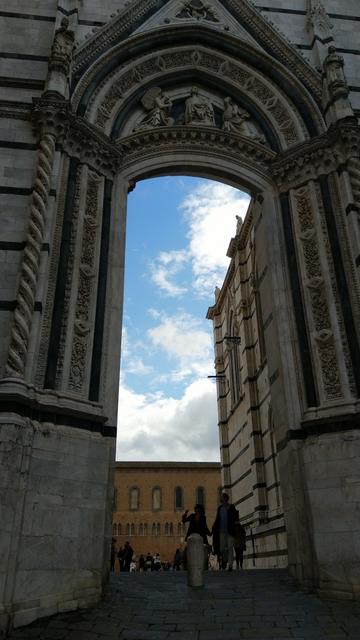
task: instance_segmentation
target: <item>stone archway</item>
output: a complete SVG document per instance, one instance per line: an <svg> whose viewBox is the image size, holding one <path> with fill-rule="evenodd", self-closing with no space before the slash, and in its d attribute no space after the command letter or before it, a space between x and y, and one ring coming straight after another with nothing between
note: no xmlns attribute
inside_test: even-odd
<svg viewBox="0 0 360 640"><path fill-rule="evenodd" d="M338 526L323 506L326 486L334 486L333 504L338 520L354 522L350 501L344 501L343 479L358 447L358 400L360 385L358 246L357 210L359 205L358 178L359 130L347 99L347 89L337 54L329 54L324 63L324 80L291 50L286 65L274 58L274 50L287 47L272 32L265 51L263 38L253 24L251 37L238 38L205 24L163 25L126 37L126 28L142 18L129 8L74 54L70 95L68 91L73 36L65 23L56 31L45 92L34 104L33 120L38 132L39 150L29 218L30 223L8 343L6 371L0 384L9 441L15 442L8 483L14 493L8 540L10 551L3 591L3 619L21 624L59 609L90 604L99 597L108 562L111 502L109 472L116 422L127 194L132 182L145 177L175 173L189 173L218 179L262 195L269 245L271 280L276 299L274 339L277 343L268 367L278 375L271 399L277 427L276 439L289 539L289 565L303 585L352 594L359 593L359 567L345 541L337 559L329 550ZM187 120L185 104L194 85L212 109L212 120ZM144 98L155 87L170 100L172 111L144 103ZM235 110L224 127L226 98L243 113L249 126L236 127ZM231 14L252 25L247 2ZM59 196L55 207L49 207L51 184L56 184ZM40 261L41 247L46 240L51 246L50 258ZM42 299L42 317L34 315L35 300ZM62 519L54 510L60 499ZM335 485L326 485L330 473ZM89 554L88 531L93 542Z"/></svg>

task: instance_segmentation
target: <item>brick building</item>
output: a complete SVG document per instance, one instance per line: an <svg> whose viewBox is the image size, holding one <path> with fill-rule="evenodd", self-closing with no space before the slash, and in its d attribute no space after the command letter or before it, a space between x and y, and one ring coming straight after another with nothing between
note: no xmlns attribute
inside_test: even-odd
<svg viewBox="0 0 360 640"><path fill-rule="evenodd" d="M130 541L137 557L142 553L160 554L162 561L172 561L176 548L183 545L186 533L187 525L182 524L181 517L186 508L192 511L195 503L202 503L205 507L209 529L211 527L215 517L221 486L220 462L116 462L114 478L115 494L115 507L113 515L113 534L117 549L123 546L126 540Z"/></svg>

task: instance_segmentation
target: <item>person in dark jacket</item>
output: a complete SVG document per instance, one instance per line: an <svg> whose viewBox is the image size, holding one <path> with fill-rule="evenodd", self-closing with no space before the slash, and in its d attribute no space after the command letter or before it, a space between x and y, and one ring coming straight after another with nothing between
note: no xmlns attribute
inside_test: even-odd
<svg viewBox="0 0 360 640"><path fill-rule="evenodd" d="M233 567L233 553L235 530L235 524L239 519L239 514L235 506L229 503L229 495L226 493L221 493L221 503L218 508L216 517L212 529L214 552L218 557L220 566L220 568L231 571Z"/></svg>
<svg viewBox="0 0 360 640"><path fill-rule="evenodd" d="M207 535L211 535L207 525L204 507L200 504L196 504L194 508L194 513L188 514L188 510L185 511L182 517L182 522L184 523L189 522L189 524L185 540L187 540L190 535L196 533L200 535L204 539L204 544L208 546Z"/></svg>

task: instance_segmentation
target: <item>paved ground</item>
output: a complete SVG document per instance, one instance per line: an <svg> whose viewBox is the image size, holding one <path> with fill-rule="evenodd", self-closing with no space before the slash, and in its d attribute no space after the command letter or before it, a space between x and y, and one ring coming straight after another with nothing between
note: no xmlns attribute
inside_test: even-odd
<svg viewBox="0 0 360 640"><path fill-rule="evenodd" d="M144 574L134 573L113 576L104 601L92 610L59 615L15 631L10 637L25 640L37 638L45 640L261 640L275 639L334 640L346 639L360 640L360 603L323 600L299 590L283 570L257 570L238 572L207 572L205 588L195 590L187 587L186 572L164 572Z"/></svg>

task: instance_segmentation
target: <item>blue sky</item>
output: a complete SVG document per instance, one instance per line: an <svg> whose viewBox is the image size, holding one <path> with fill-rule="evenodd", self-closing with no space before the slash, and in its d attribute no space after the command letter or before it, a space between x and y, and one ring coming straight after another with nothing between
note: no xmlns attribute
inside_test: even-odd
<svg viewBox="0 0 360 640"><path fill-rule="evenodd" d="M139 182L128 198L123 342L119 402L117 459L122 460L167 460L202 461L219 460L216 397L215 384L206 377L214 373L214 358L211 322L205 319L208 306L213 304L215 286L221 286L229 261L226 255L227 248L236 228L236 215L245 216L249 200L248 196L224 184L191 177L165 177Z"/></svg>

